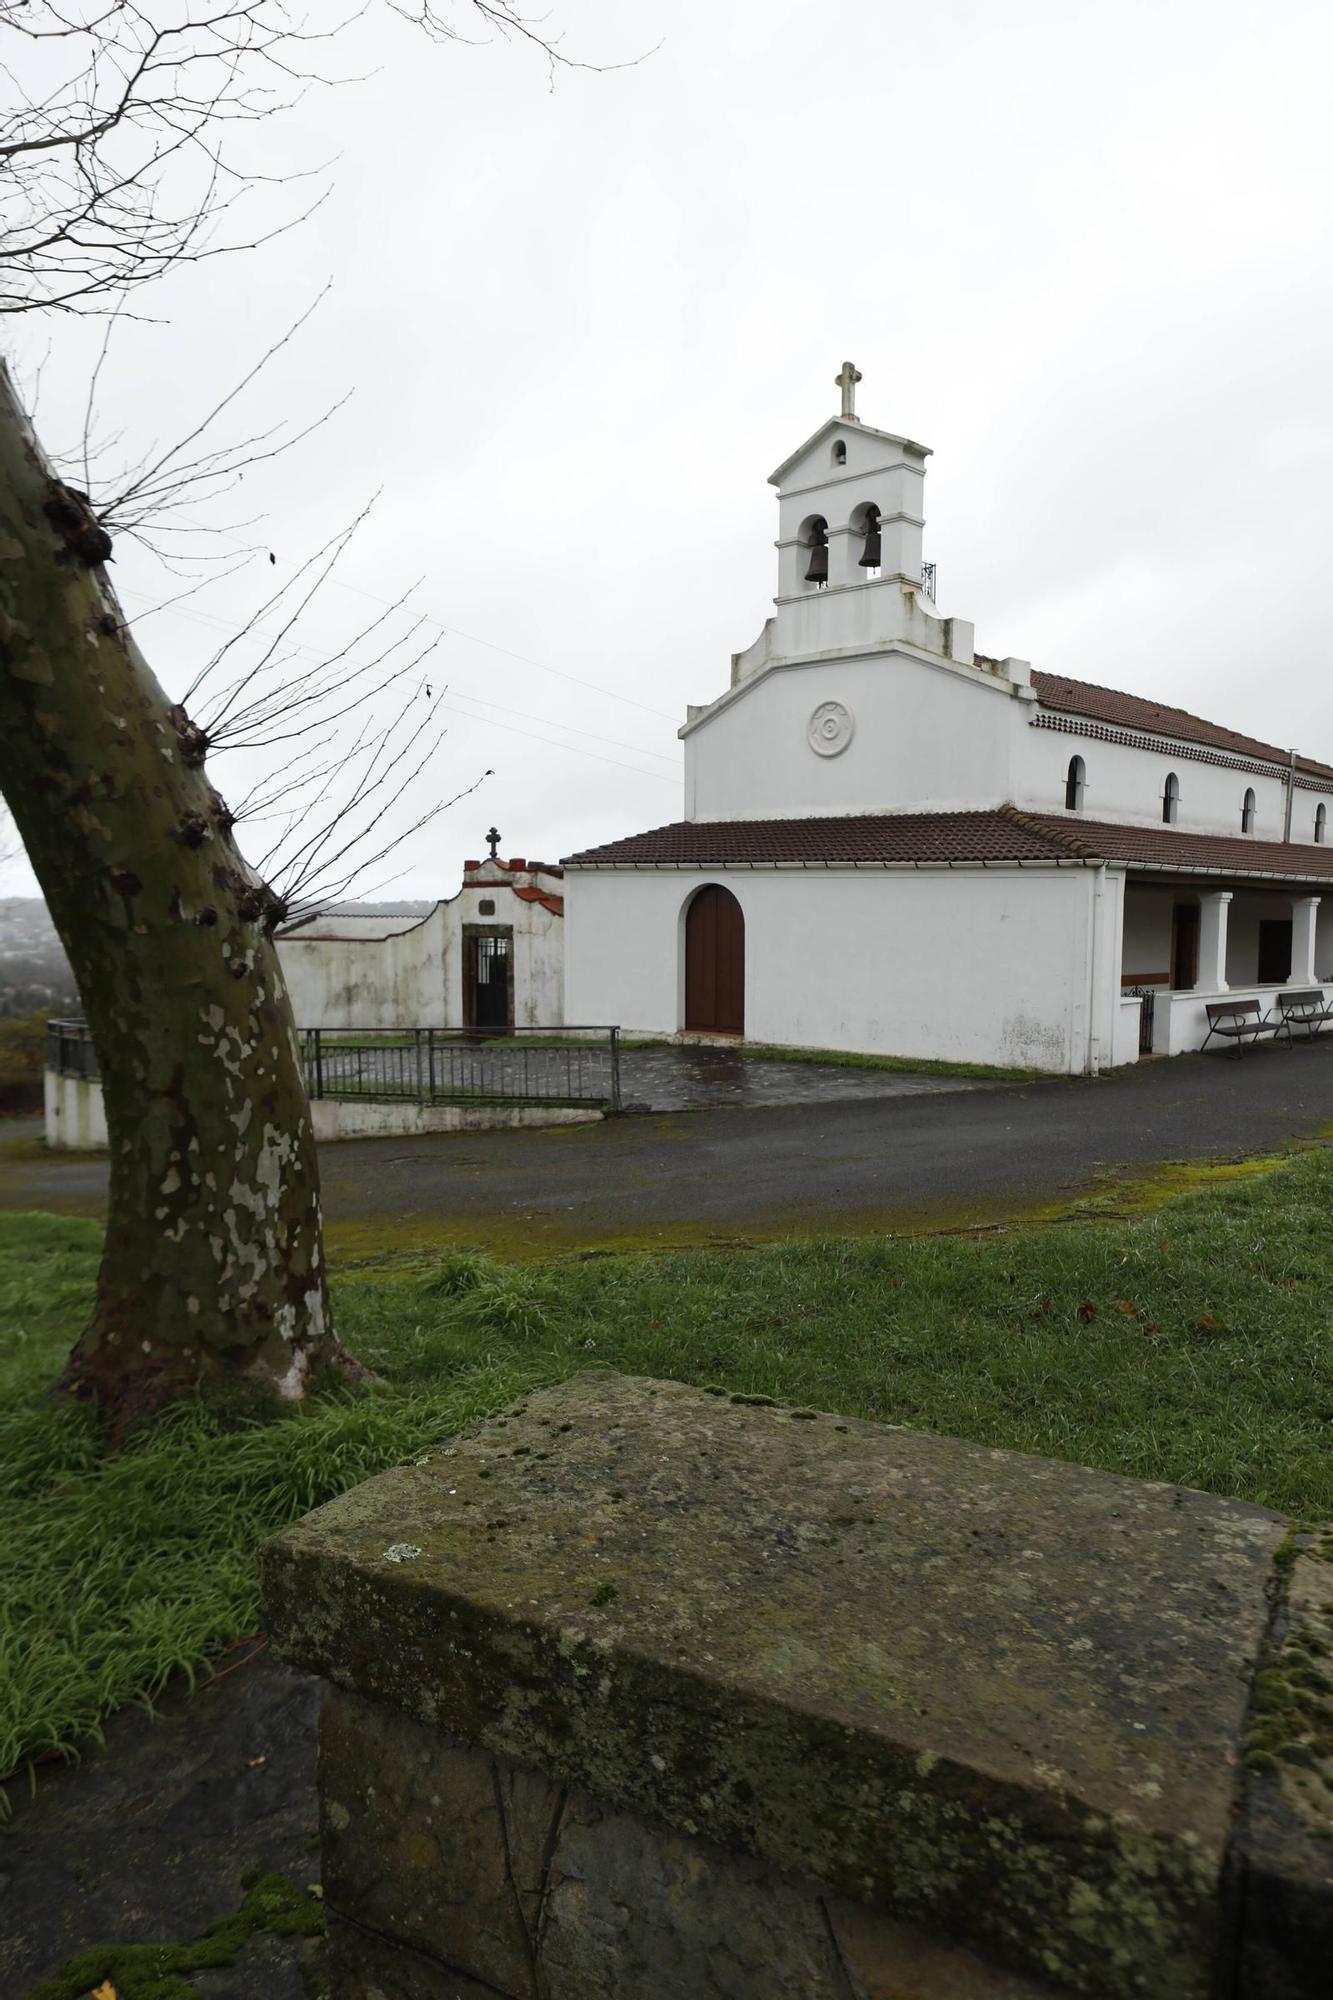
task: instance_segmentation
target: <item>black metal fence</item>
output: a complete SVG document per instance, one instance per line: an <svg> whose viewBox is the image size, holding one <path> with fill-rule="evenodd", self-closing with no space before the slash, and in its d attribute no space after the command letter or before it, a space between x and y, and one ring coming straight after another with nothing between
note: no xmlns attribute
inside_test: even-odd
<svg viewBox="0 0 1333 2000"><path fill-rule="evenodd" d="M47 1021L47 1069L61 1075L72 1076L88 1080L99 1080L99 1072L96 1055L88 1026L81 1021L52 1019Z"/></svg>
<svg viewBox="0 0 1333 2000"><path fill-rule="evenodd" d="M537 1027L522 1029L421 1029L376 1033L357 1030L304 1029L301 1038L309 1097L421 1104L496 1103L601 1106L614 1115L621 1111L619 1027L612 1026Z"/></svg>
<svg viewBox="0 0 1333 2000"><path fill-rule="evenodd" d="M309 1097L414 1102L422 1106L469 1102L601 1106L614 1115L621 1111L620 1030L613 1026L489 1030L444 1028L378 1032L358 1030L302 1030L300 1038ZM47 1021L47 1069L62 1075L98 1081L100 1072L87 1024L71 1020Z"/></svg>

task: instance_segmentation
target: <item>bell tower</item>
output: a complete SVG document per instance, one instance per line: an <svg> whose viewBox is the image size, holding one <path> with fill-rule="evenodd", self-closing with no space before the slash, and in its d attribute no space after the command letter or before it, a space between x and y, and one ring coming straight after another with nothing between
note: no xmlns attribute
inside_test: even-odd
<svg viewBox="0 0 1333 2000"><path fill-rule="evenodd" d="M863 379L852 363L845 362L834 380L841 393L841 412L830 419L769 477L779 495L779 605L820 588L835 591L877 584L922 588L921 556L925 467L929 447L865 425L855 412L856 385ZM827 575L811 577L809 557L816 522L824 525L828 550ZM878 541L867 548L867 526L878 524Z"/></svg>
<svg viewBox="0 0 1333 2000"><path fill-rule="evenodd" d="M928 446L865 424L854 405L861 375L852 362L844 362L834 379L842 407L769 476L779 501L777 617L766 650L770 659L883 646L911 636L920 644L924 622L938 627L955 621L940 621L922 569L923 497ZM959 631L957 652L950 635L931 649L971 661L971 630Z"/></svg>

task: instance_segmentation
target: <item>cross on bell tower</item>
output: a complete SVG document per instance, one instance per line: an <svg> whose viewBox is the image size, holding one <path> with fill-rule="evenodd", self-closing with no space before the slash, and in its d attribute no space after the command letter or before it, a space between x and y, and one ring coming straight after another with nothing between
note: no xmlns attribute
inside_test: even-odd
<svg viewBox="0 0 1333 2000"><path fill-rule="evenodd" d="M841 389L841 416L843 420L851 422L860 422L855 413L855 387L862 379L861 373L851 361L844 361L834 383Z"/></svg>
<svg viewBox="0 0 1333 2000"><path fill-rule="evenodd" d="M489 858L494 862L497 858L497 851L501 836L494 824L486 836L489 847Z"/></svg>

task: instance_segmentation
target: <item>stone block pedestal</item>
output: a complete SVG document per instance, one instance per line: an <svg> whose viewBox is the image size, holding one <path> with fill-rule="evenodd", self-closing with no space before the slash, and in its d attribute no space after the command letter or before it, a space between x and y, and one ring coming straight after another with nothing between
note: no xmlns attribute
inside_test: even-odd
<svg viewBox="0 0 1333 2000"><path fill-rule="evenodd" d="M1322 2000L1333 1988L1333 1666L1333 1540L1250 1506L925 1435L599 1373L542 1393L421 1464L381 1475L295 1525L264 1552L265 1621L279 1651L329 1680L321 1726L320 1783L334 2000L1032 2000L1078 1994L1120 2000Z"/></svg>

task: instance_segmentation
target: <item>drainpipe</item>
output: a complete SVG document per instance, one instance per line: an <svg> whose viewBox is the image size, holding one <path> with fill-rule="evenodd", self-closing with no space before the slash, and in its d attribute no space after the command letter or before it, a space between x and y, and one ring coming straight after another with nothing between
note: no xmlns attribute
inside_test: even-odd
<svg viewBox="0 0 1333 2000"><path fill-rule="evenodd" d="M1297 753L1294 748L1289 751L1289 761L1286 790L1283 838L1284 843L1290 840L1293 805L1294 779Z"/></svg>
<svg viewBox="0 0 1333 2000"><path fill-rule="evenodd" d="M1100 1045L1095 1026L1095 1012L1097 996L1098 945L1103 903L1103 894L1107 863L1101 861L1094 870L1091 903L1088 979L1086 1073L1095 1079L1100 1073Z"/></svg>

